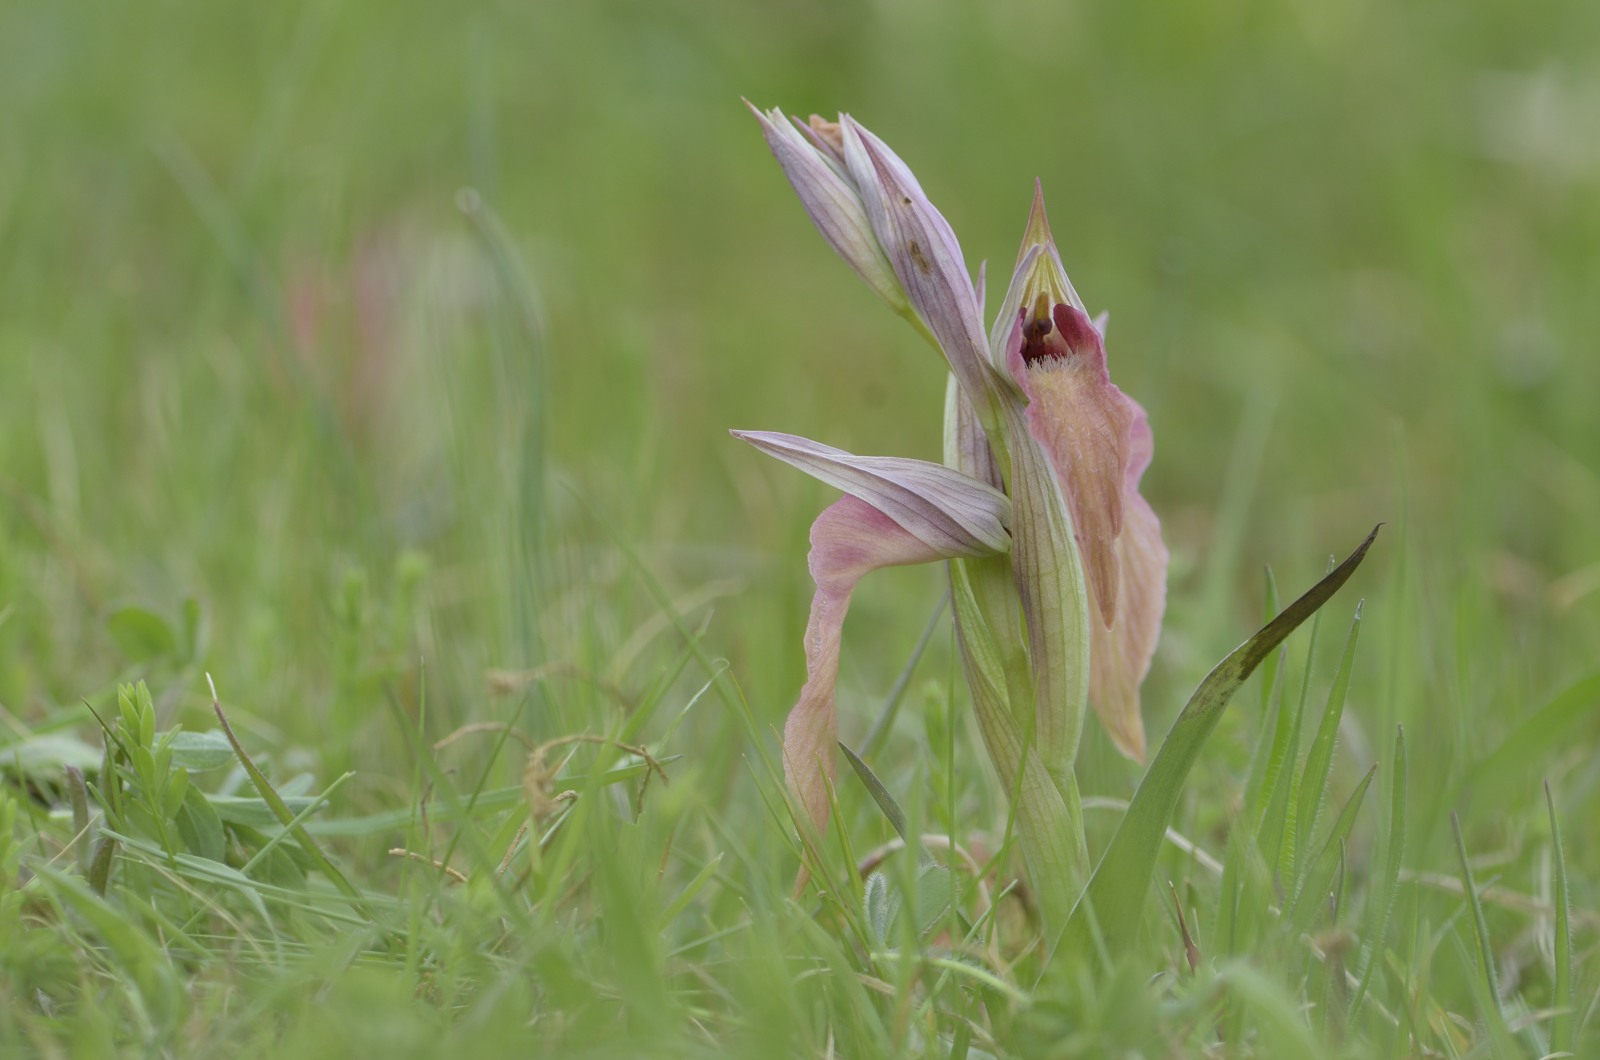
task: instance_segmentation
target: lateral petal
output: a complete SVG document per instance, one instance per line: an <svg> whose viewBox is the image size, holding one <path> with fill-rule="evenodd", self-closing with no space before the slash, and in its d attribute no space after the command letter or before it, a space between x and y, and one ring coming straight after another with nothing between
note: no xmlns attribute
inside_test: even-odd
<svg viewBox="0 0 1600 1060"><path fill-rule="evenodd" d="M805 636L807 680L784 726L783 757L786 780L819 834L825 829L829 814L828 789L836 776L837 727L835 694L843 623L856 585L865 574L882 567L928 562L945 555L905 530L890 517L859 498L847 495L824 510L812 525L809 567L816 586Z"/></svg>
<svg viewBox="0 0 1600 1060"><path fill-rule="evenodd" d="M801 437L777 432L737 431L729 432L762 451L865 501L942 557L977 556L1008 552L1012 544L1007 530L1011 516L1011 503L1004 494L987 484L944 465L914 459L887 457L863 457Z"/></svg>

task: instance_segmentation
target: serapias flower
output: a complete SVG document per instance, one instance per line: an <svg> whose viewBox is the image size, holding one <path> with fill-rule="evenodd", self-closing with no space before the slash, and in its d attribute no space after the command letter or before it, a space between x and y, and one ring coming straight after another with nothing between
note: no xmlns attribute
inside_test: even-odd
<svg viewBox="0 0 1600 1060"><path fill-rule="evenodd" d="M819 232L885 302L908 319L942 351L954 382L946 418L947 467L918 461L857 457L794 436L735 432L739 437L847 492L812 527L811 570L817 586L806 637L807 683L785 727L784 758L788 782L818 829L827 822L827 778L833 777L836 683L840 632L858 578L881 566L949 559L963 659L988 749L1007 788L1020 776L1019 828L1033 870L1082 869L1083 856L1039 854L1067 824L1083 847L1073 767L1087 701L1122 752L1141 759L1145 744L1137 697L1159 633L1167 558L1156 518L1137 490L1153 449L1144 411L1109 381L1102 325L1091 321L1060 263L1038 190L1006 297L986 341L980 303L954 233L898 155L847 116L800 125L775 110L757 114L769 144Z"/></svg>
<svg viewBox="0 0 1600 1060"><path fill-rule="evenodd" d="M1050 232L1041 188L1038 184L1014 276L991 336L991 349L1028 396L1027 420L1030 433L1048 455L1070 513L1098 621L1091 624L1090 702L1119 750L1142 761L1146 745L1137 694L1154 653L1164 607L1168 553L1161 539L1159 521L1137 488L1153 454L1153 438L1144 410L1110 381L1104 345L1104 320L1092 321L1066 274Z"/></svg>

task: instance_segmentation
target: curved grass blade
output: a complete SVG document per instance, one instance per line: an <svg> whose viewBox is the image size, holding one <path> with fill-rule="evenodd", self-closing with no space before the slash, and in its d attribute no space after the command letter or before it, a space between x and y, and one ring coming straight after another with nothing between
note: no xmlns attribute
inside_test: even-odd
<svg viewBox="0 0 1600 1060"><path fill-rule="evenodd" d="M1342 846L1352 830L1358 811L1377 768L1375 764L1357 785L1334 824L1328 839L1305 875L1303 884L1295 896L1288 918L1291 937L1296 937L1309 928L1320 900L1328 894L1342 859Z"/></svg>
<svg viewBox="0 0 1600 1060"><path fill-rule="evenodd" d="M1221 955L1233 955L1243 950L1238 912L1257 884L1256 877L1267 875L1250 827L1230 828L1212 938L1214 946ZM1275 709L1275 703L1280 701L1278 676L1286 649L1281 647L1268 657L1261 667L1261 715L1260 728L1247 775L1241 821L1256 822L1261 819L1263 799L1269 794L1268 775L1273 769L1273 753L1277 745L1282 711ZM1265 569L1265 605L1262 622L1269 622L1281 609L1275 576L1269 564Z"/></svg>
<svg viewBox="0 0 1600 1060"><path fill-rule="evenodd" d="M1281 719L1269 766L1267 785L1267 806L1257 828L1257 842L1276 888L1291 895L1295 887L1293 857L1298 845L1299 825L1296 814L1303 777L1303 766L1300 755L1306 715L1306 706L1323 616L1320 611L1312 618L1299 689L1287 727ZM1286 688L1279 714L1289 712ZM1329 556L1325 574L1335 569L1336 557ZM1286 653L1280 649L1279 658Z"/></svg>
<svg viewBox="0 0 1600 1060"><path fill-rule="evenodd" d="M938 629L951 598L948 589L940 599L922 632L907 662L891 688L879 713L861 746L861 755L870 756L880 749L893 726L917 666Z"/></svg>
<svg viewBox="0 0 1600 1060"><path fill-rule="evenodd" d="M1406 753L1403 727L1397 727L1390 796L1390 809L1387 834L1388 842L1381 870L1369 941L1363 950L1357 989L1350 1007L1348 1023L1354 1025L1376 970L1381 965L1388 927L1399 892L1399 872L1404 855L1406 828L1405 810L1407 781Z"/></svg>
<svg viewBox="0 0 1600 1060"><path fill-rule="evenodd" d="M1286 637L1327 602L1358 568L1378 533L1378 526L1341 564L1225 658L1204 678L1169 732L1068 921L1061 942L1077 951L1086 951L1097 930L1110 952L1115 952L1134 938L1160 847L1188 774L1234 692Z"/></svg>
<svg viewBox="0 0 1600 1060"><path fill-rule="evenodd" d="M1357 606L1334 682L1329 694L1324 714L1307 756L1301 782L1296 817L1296 834L1295 871L1303 881L1307 868L1306 860L1321 811L1348 689L1353 660L1361 625L1364 599Z"/></svg>
<svg viewBox="0 0 1600 1060"><path fill-rule="evenodd" d="M1570 899L1563 844L1551 789L1547 781L1544 786L1552 834L1556 914L1554 948L1555 975L1553 1005L1556 1012L1551 1026L1551 1050L1556 1054L1572 1050L1573 1021L1571 936L1569 903Z"/></svg>
<svg viewBox="0 0 1600 1060"><path fill-rule="evenodd" d="M899 837L909 846L913 845L904 812L882 782L858 755L840 740L838 746L853 769Z"/></svg>
<svg viewBox="0 0 1600 1060"><path fill-rule="evenodd" d="M1464 893L1472 917L1477 946L1477 957L1488 995L1488 999L1498 1008L1500 994L1497 971L1486 920L1470 866L1465 844L1457 815L1453 811L1450 816L1452 830L1459 859Z"/></svg>
<svg viewBox="0 0 1600 1060"><path fill-rule="evenodd" d="M220 706L214 684L207 673L207 679L212 695L214 711L224 734L261 797L270 807L284 828L293 835L297 843L341 893L353 899L361 899L362 895L329 858L306 830L300 818L290 810L282 798L249 756L236 736ZM358 910L365 913L365 909L357 905Z"/></svg>

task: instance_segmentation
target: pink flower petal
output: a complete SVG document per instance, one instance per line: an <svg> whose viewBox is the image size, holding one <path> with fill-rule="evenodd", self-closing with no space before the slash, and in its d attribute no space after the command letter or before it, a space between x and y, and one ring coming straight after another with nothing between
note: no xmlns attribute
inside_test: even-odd
<svg viewBox="0 0 1600 1060"><path fill-rule="evenodd" d="M1131 457L1130 433L1138 407L1110 382L1102 340L1087 315L1065 303L1055 305L1050 315L1022 309L1008 352L1012 371L1031 401L1026 414L1030 432L1048 454L1069 507L1088 582L1104 627L1111 628L1117 612L1119 565L1114 546L1123 525L1124 482Z"/></svg>
<svg viewBox="0 0 1600 1060"><path fill-rule="evenodd" d="M840 122L845 161L861 195L867 217L909 301L936 340L963 390L982 417L992 405L991 382L980 307L957 239L950 225L932 204L905 163L877 137L845 115Z"/></svg>
<svg viewBox="0 0 1600 1060"><path fill-rule="evenodd" d="M945 558L940 551L924 543L867 503L848 494L823 511L812 525L809 565L816 587L805 637L807 680L784 726L783 755L786 779L819 834L825 829L829 814L828 789L836 775L837 726L835 700L842 628L855 586L865 574L882 567L920 563Z"/></svg>
<svg viewBox="0 0 1600 1060"><path fill-rule="evenodd" d="M1142 763L1146 748L1138 690L1148 672L1158 638L1165 604L1165 579L1169 555L1162 541L1159 522L1149 504L1131 487L1125 497L1123 530L1115 545L1121 569L1120 601L1114 624L1109 630L1092 623L1090 690L1090 703L1105 730L1121 752Z"/></svg>
<svg viewBox="0 0 1600 1060"><path fill-rule="evenodd" d="M894 520L902 528L946 556L1004 553L1012 547L1007 528L1012 506L1006 496L991 486L944 465L908 458L859 456L798 436L775 432L735 431L729 432L764 452L865 501Z"/></svg>
<svg viewBox="0 0 1600 1060"><path fill-rule="evenodd" d="M821 150L813 133L808 140L777 108L766 114L747 102L761 126L769 146L814 225L832 247L884 301L898 312L906 312L907 299L870 225L861 198L836 153L828 154Z"/></svg>

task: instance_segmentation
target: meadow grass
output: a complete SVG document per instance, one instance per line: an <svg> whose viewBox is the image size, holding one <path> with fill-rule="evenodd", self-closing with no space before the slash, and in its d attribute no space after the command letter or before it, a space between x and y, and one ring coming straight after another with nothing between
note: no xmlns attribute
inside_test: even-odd
<svg viewBox="0 0 1600 1060"><path fill-rule="evenodd" d="M1597 1052L1600 795L1600 356L1600 153L1600 6L1580 0L1538 4L800 4L780 9L710 0L479 5L0 5L0 1054L9 1055L1109 1056L1532 1056ZM978 259L1006 264L1040 176L1067 267L1091 309L1109 308L1112 372L1149 410L1157 452L1145 486L1174 554L1167 622L1143 703L1154 748L1210 666L1384 521L1365 566L1235 697L1184 786L1133 937L1045 956L998 785L982 760L935 568L889 570L864 583L845 634L840 728L882 790L845 771L814 886L791 894L802 841L785 805L774 734L803 680L806 527L829 493L729 440L729 426L794 430L853 450L937 457L944 373L926 347L878 306L807 225L739 97L797 112L849 109L896 145ZM1141 774L1091 725L1079 761L1092 856L1103 854ZM887 803L922 852L900 852Z"/></svg>

